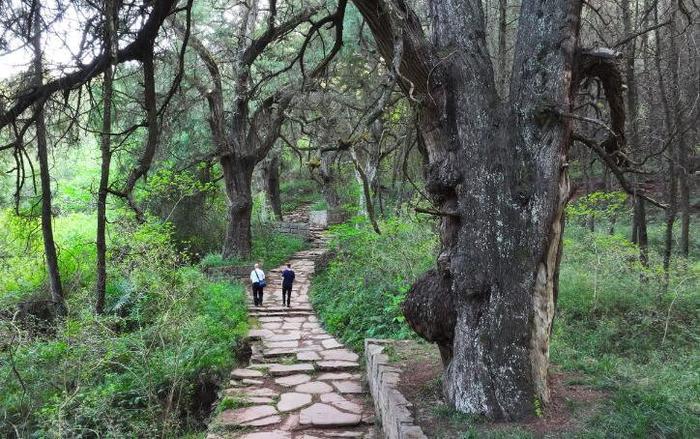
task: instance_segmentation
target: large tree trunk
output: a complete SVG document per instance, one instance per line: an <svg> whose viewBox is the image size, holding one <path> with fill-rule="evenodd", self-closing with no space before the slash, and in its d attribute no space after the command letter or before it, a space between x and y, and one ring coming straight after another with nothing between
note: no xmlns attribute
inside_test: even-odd
<svg viewBox="0 0 700 439"><path fill-rule="evenodd" d="M251 226L251 219L253 203L251 190L252 178L256 160L251 157L244 157L237 160L228 155L221 157L220 161L223 171L226 191L229 203L227 227L222 252L223 258L230 258L237 257L246 258L250 256L252 247Z"/></svg>
<svg viewBox="0 0 700 439"><path fill-rule="evenodd" d="M333 165L335 155L329 152L323 153L321 153L319 172L321 188L322 194L328 206L329 210L337 210L341 204L340 196L337 189L337 177Z"/></svg>
<svg viewBox="0 0 700 439"><path fill-rule="evenodd" d="M105 26L104 39L106 50L110 54L108 64L104 71L103 78L103 94L102 98L103 110L103 120L100 145L101 155L100 184L99 182L97 205L96 256L96 293L95 312L101 314L104 310L107 277L106 270L106 203L108 194L110 166L112 153L111 148L112 108L113 78L113 66L116 55L116 48L115 9L113 1L106 1L104 6L105 10Z"/></svg>
<svg viewBox="0 0 700 439"><path fill-rule="evenodd" d="M43 103L36 106L36 130L37 152L40 170L41 192L42 190L41 222L49 285L53 303L60 315L65 311L65 307L58 263L58 259L54 240L52 222L52 201L50 174L48 159L48 144ZM34 83L39 88L43 83L43 69L41 39L40 3L35 3L33 16L33 34L32 42L34 53L33 65L34 69Z"/></svg>
<svg viewBox="0 0 700 439"><path fill-rule="evenodd" d="M522 7L508 102L500 102L484 37L484 20L480 1L434 0L431 4L433 34L432 47L437 57L423 65L425 46L419 46L419 27L408 13L403 20L404 43L403 88L409 95L423 95L420 129L429 155L427 187L442 217L440 230L441 246L437 269L412 288L403 309L409 323L421 334L439 344L446 364L443 388L447 401L460 411L504 419L519 419L535 413L536 404L548 402L547 374L550 330L554 313L564 209L569 190L565 159L571 136L571 121L559 114L571 112L571 91L581 3L576 0L525 0ZM391 25L381 21L382 13L373 2L355 0L387 60L392 52ZM454 304L436 312L424 306L439 300ZM451 331L444 327L445 322L455 322Z"/></svg>

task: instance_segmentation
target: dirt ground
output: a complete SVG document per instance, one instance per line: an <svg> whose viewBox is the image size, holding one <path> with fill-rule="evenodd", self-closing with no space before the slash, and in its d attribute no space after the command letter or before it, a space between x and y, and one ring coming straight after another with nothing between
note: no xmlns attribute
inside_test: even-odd
<svg viewBox="0 0 700 439"><path fill-rule="evenodd" d="M550 404L544 409L541 417L534 416L527 421L515 423L495 423L457 412L444 403L441 390L442 365L439 353L435 345L417 341L398 341L387 348L386 352L392 362L403 369L398 389L413 405L413 414L416 422L429 438L456 439L466 437L486 437L490 436L507 437L556 437L577 431L594 412L604 397L603 393L581 384L581 377L557 371L555 365L549 377L552 399Z"/></svg>

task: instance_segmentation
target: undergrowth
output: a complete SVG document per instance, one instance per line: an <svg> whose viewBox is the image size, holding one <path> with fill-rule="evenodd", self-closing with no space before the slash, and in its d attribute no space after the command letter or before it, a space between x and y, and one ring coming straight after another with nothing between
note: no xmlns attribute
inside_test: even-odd
<svg viewBox="0 0 700 439"><path fill-rule="evenodd" d="M4 437L174 437L202 428L219 384L236 361L235 353L242 336L248 331L243 287L237 284L210 281L195 267L189 266L189 256L176 248L170 225L152 221L142 226L116 219L111 226L106 314L97 316L93 312L94 230L87 216L69 215L57 218L57 242L68 307L67 315L48 323L32 317L32 304L39 304L47 298L45 274L41 259L41 234L32 233L32 226L5 212L2 218L2 252L13 255L1 265L0 303L0 435Z"/></svg>
<svg viewBox="0 0 700 439"><path fill-rule="evenodd" d="M571 437L654 437L687 438L700 437L700 328L697 324L700 316L700 265L696 256L699 243L693 242L691 256L687 262L674 257L668 289L664 288L660 246L651 246L649 267L640 266L637 247L627 239L627 227L623 218L617 219L617 232L610 234L610 224L599 218L595 233L574 218L566 226L557 310L551 344L552 363L562 369L584 376L582 383L605 391L607 397L595 414ZM380 224L383 234L377 236L366 223L354 222L332 229L335 256L326 270L314 278L311 298L326 329L361 350L364 337L407 338L414 336L403 320L399 306L411 282L435 262L435 236L429 223L409 218L395 219ZM649 228L650 242L660 243L663 229L659 221ZM464 437L477 437L471 428Z"/></svg>

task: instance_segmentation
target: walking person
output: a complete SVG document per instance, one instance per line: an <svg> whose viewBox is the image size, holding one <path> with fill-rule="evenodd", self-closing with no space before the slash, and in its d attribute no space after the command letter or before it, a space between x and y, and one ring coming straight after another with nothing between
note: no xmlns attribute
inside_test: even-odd
<svg viewBox="0 0 700 439"><path fill-rule="evenodd" d="M254 306L261 306L263 301L263 290L266 285L265 278L265 273L260 269L260 265L256 263L253 270L250 275L250 279L252 284L253 298L254 302Z"/></svg>
<svg viewBox="0 0 700 439"><path fill-rule="evenodd" d="M291 264L288 262L287 266L282 273L283 280L282 284L282 288L283 306L290 307L291 291L295 277L295 272L291 268Z"/></svg>

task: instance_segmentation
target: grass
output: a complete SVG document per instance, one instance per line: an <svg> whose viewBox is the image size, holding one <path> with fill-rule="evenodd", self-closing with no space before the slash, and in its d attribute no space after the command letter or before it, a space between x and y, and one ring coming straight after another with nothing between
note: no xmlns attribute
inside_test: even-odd
<svg viewBox="0 0 700 439"><path fill-rule="evenodd" d="M411 337L412 333L406 325L399 308L411 283L433 263L433 254L436 244L435 236L427 223L401 221L397 219L385 221L380 224L382 235L376 235L368 224L357 218L355 222L331 228L332 240L330 245L336 255L326 270L315 277L311 289L311 301L328 329L356 349L362 349L363 340L368 337L389 338L402 338Z"/></svg>

